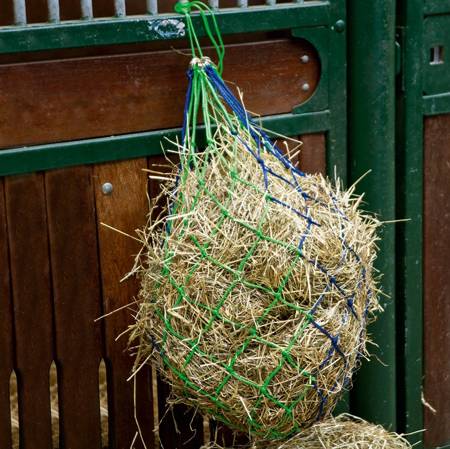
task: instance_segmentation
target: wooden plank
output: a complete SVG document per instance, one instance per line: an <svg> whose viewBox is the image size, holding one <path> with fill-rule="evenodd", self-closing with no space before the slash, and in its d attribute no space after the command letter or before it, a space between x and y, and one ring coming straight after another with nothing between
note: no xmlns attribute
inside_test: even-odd
<svg viewBox="0 0 450 449"><path fill-rule="evenodd" d="M47 449L52 446L49 391L49 370L53 355L52 331L53 325L47 226L43 178L41 174L6 178L5 184L7 220L10 254L10 263L14 310L15 340L16 357L15 368L18 379L18 390L21 449Z"/></svg>
<svg viewBox="0 0 450 449"><path fill-rule="evenodd" d="M9 147L173 127L181 124L186 85L186 71L190 57L171 50L126 55L2 65L0 69L0 107L2 111L2 120L0 124L0 147ZM280 39L270 41L228 45L224 79L230 80L241 88L245 94L244 99L249 110L265 115L289 112L293 107L311 96L319 79L320 63L310 45L301 40ZM304 54L310 55L310 63L302 64L299 57ZM306 93L300 87L306 82L312 88Z"/></svg>
<svg viewBox="0 0 450 449"><path fill-rule="evenodd" d="M0 266L4 268L0 272L0 352L2 361L0 364L0 448L7 448L12 446L11 437L10 396L9 386L14 360L13 335L13 318L10 286L8 253L5 203L3 181L0 179Z"/></svg>
<svg viewBox="0 0 450 449"><path fill-rule="evenodd" d="M91 167L78 167L47 172L45 177L54 297L56 340L56 357L58 368L60 425L60 439L62 446L74 449L101 448L100 415L98 372L102 349L101 329L100 324L93 321L102 314L99 275L95 213L91 171Z"/></svg>
<svg viewBox="0 0 450 449"><path fill-rule="evenodd" d="M132 302L138 291L138 284L134 277L120 283L124 275L131 270L134 257L140 249L139 243L101 225L100 221L131 235L145 224L148 211L147 194L147 178L142 169L147 167L146 159L135 160L94 166L95 192L96 200L103 293L104 313L109 313ZM134 420L133 391L133 382L126 381L131 372L133 359L127 349L127 334L115 342L116 337L126 330L132 319L130 309L124 309L104 318L106 350L106 358L109 369L109 387L108 391L110 407L110 434L113 448L129 447L136 429ZM148 367L141 370L137 378L137 417L148 449L154 448L151 370ZM113 190L109 195L103 193L102 188L104 183L111 183ZM141 447L139 443L134 447Z"/></svg>
<svg viewBox="0 0 450 449"><path fill-rule="evenodd" d="M303 143L299 157L299 165L302 171L313 174L314 173L320 173L324 175L326 174L326 143L324 134L307 134L300 137L300 139Z"/></svg>
<svg viewBox="0 0 450 449"><path fill-rule="evenodd" d="M424 295L424 398L436 410L436 414L428 407L424 407L425 447L435 447L446 444L450 439L450 326L450 281L448 263L450 255L450 191L450 123L450 114L425 119L424 139Z"/></svg>

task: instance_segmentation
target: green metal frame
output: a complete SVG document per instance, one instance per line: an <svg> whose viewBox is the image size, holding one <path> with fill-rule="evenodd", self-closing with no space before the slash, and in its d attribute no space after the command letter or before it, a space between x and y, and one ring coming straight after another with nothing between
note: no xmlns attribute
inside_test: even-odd
<svg viewBox="0 0 450 449"><path fill-rule="evenodd" d="M423 256L423 139L422 91L423 61L422 57L423 21L423 0L412 0L401 4L399 10L399 29L403 51L401 76L397 81L397 163L398 177L397 200L397 213L400 218L409 218L411 221L396 224L398 249L397 266L397 284L398 304L400 313L398 322L399 330L399 375L402 380L399 384L399 392L402 398L401 429L407 433L423 429L423 408L421 400L423 369ZM417 440L416 436L411 441Z"/></svg>
<svg viewBox="0 0 450 449"><path fill-rule="evenodd" d="M366 175L356 188L360 192L365 192L366 207L378 214L382 220L393 220L395 216L395 0L386 0L382 2L362 2L358 0L349 0L349 83L350 87L349 104L349 142L350 178L353 183L362 176ZM381 299L385 311L370 328L370 332L379 349L374 351L386 366L375 359L363 364L357 375L350 401L352 412L373 422L381 423L393 429L397 428L397 398L396 383L397 379L396 346L395 229L393 225L386 225L383 229L379 245L380 249L377 261L377 267L383 275L382 282L383 291L391 297Z"/></svg>
<svg viewBox="0 0 450 449"><path fill-rule="evenodd" d="M184 37L183 28L179 28L178 32L173 30L165 33L158 30L163 21L172 20L172 30L179 23L184 23L184 19L178 15L170 14L162 14L154 16L141 16L133 17L84 20L56 23L1 27L0 32L0 53L5 53L104 45L145 42L168 39L175 39ZM231 8L218 11L216 15L219 26L223 34L247 33L252 32L295 28L305 26L310 27L328 25L330 9L328 1L310 1L302 4L283 4L272 7L264 6L257 6L246 8ZM201 18L193 17L194 24L202 36ZM250 13L253 20L247 20Z"/></svg>
<svg viewBox="0 0 450 449"><path fill-rule="evenodd" d="M91 164L117 160L122 160L161 154L161 142L166 138L173 140L181 135L181 129L177 129L153 131L149 132L128 134L118 136L98 138L28 147L0 150L0 176L24 173L83 164ZM263 126L277 133L285 135L295 135L313 132L324 132L330 128L330 114L328 110L315 113L309 113L300 115L288 114L270 116L261 119Z"/></svg>
<svg viewBox="0 0 450 449"><path fill-rule="evenodd" d="M410 218L407 222L397 224L397 298L401 313L397 328L401 331L399 357L401 361L399 375L399 391L402 402L400 429L405 432L413 432L424 428L423 415L423 405L421 399L423 375L423 205L423 160L424 156L423 127L425 117L440 114L450 114L450 85L439 80L438 86L429 78L432 73L440 72L441 67L430 67L430 47L446 37L440 24L447 19L437 14L445 14L450 18L450 0L409 0L400 2L398 13L398 29L400 41L403 51L401 74L397 86L397 217ZM411 442L416 441L418 436L411 436ZM415 447L423 448L423 444ZM433 30L433 24L438 28ZM428 90L431 94L425 95Z"/></svg>
<svg viewBox="0 0 450 449"><path fill-rule="evenodd" d="M448 13L450 10L450 0L425 0L425 1L424 5L421 5L420 10L422 12L426 14L426 15L439 14Z"/></svg>

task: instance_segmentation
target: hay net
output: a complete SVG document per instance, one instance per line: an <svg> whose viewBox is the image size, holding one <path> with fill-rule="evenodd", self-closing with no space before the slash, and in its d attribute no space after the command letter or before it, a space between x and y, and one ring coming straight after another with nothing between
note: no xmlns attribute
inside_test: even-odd
<svg viewBox="0 0 450 449"><path fill-rule="evenodd" d="M162 183L162 196L167 201L163 211L155 217L156 205L151 212L148 225L142 232L144 251L137 268L141 283L139 306L130 339L137 355L136 369L151 358L158 363L164 378L171 384L175 400L190 404L233 428L261 437L275 439L289 436L329 414L344 388L348 385L360 355L366 353L366 319L378 306L372 266L374 260L377 220L358 211L359 198L317 175L306 175L298 169L249 114L221 77L224 49L214 18L201 2L178 3L177 10L185 15L193 56L189 71L182 140L175 144L180 160L169 181ZM218 64L203 56L191 19L192 9L199 11L206 31L217 50ZM205 126L201 135L198 129L200 115Z"/></svg>

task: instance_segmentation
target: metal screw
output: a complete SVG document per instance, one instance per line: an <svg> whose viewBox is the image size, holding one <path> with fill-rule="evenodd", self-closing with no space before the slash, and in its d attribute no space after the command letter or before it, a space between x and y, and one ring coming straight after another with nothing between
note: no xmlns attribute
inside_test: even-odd
<svg viewBox="0 0 450 449"><path fill-rule="evenodd" d="M310 59L308 55L304 54L306 55L302 55L301 58L300 57L302 63L308 63Z"/></svg>
<svg viewBox="0 0 450 449"><path fill-rule="evenodd" d="M310 90L310 86L309 83L304 83L301 88L302 88L303 91L306 92Z"/></svg>
<svg viewBox="0 0 450 449"><path fill-rule="evenodd" d="M107 195L111 195L113 191L113 185L109 182L107 182L102 185L102 190L103 194Z"/></svg>

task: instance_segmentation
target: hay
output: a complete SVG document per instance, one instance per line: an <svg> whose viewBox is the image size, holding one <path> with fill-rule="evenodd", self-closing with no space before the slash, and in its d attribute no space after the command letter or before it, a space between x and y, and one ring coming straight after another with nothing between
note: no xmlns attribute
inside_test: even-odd
<svg viewBox="0 0 450 449"><path fill-rule="evenodd" d="M410 443L401 435L394 432L389 432L379 425L370 424L362 419L348 414L343 414L335 418L331 418L315 425L288 440L282 443L273 443L257 442L252 445L250 449L366 449L408 449L412 447ZM202 447L202 449L221 449L221 447L214 442Z"/></svg>
<svg viewBox="0 0 450 449"><path fill-rule="evenodd" d="M135 268L141 282L135 325L131 327L130 344L136 352L135 372L147 361L156 359L163 376L173 387L174 401L184 402L236 429L261 437L284 438L328 415L351 377L360 356L366 354L366 318L379 308L373 266L376 253L376 230L380 222L358 210L361 198L353 195L353 188L345 192L337 180L334 186L320 175L306 175L300 172L248 115L242 104L232 93L208 58L194 57L191 63L181 146L175 143L181 164L170 174L155 177L162 180L162 197L167 202L158 216L158 205L153 206L148 224L140 233L144 248ZM198 152L199 136L197 123L200 112L205 125L206 150Z"/></svg>
<svg viewBox="0 0 450 449"><path fill-rule="evenodd" d="M149 223L141 233L145 246L136 268L141 284L136 322L132 328L130 342L137 356L136 369L151 358L158 363L163 376L173 387L174 401L187 403L236 429L267 438L286 437L328 415L350 380L360 355L366 355L366 318L379 308L372 265L376 255L376 236L377 220L357 210L362 198L353 195L353 189L343 191L338 181L334 187L320 175L301 175L294 173L275 153L262 149L259 161L243 142L250 142L248 132L241 128L237 134L220 125L205 153L187 154L184 147L179 148L182 160L179 174L175 168L170 179L161 186L168 204L155 220L155 209L151 211ZM261 159L266 167L266 176L261 169ZM299 187L285 183L291 178Z"/></svg>

